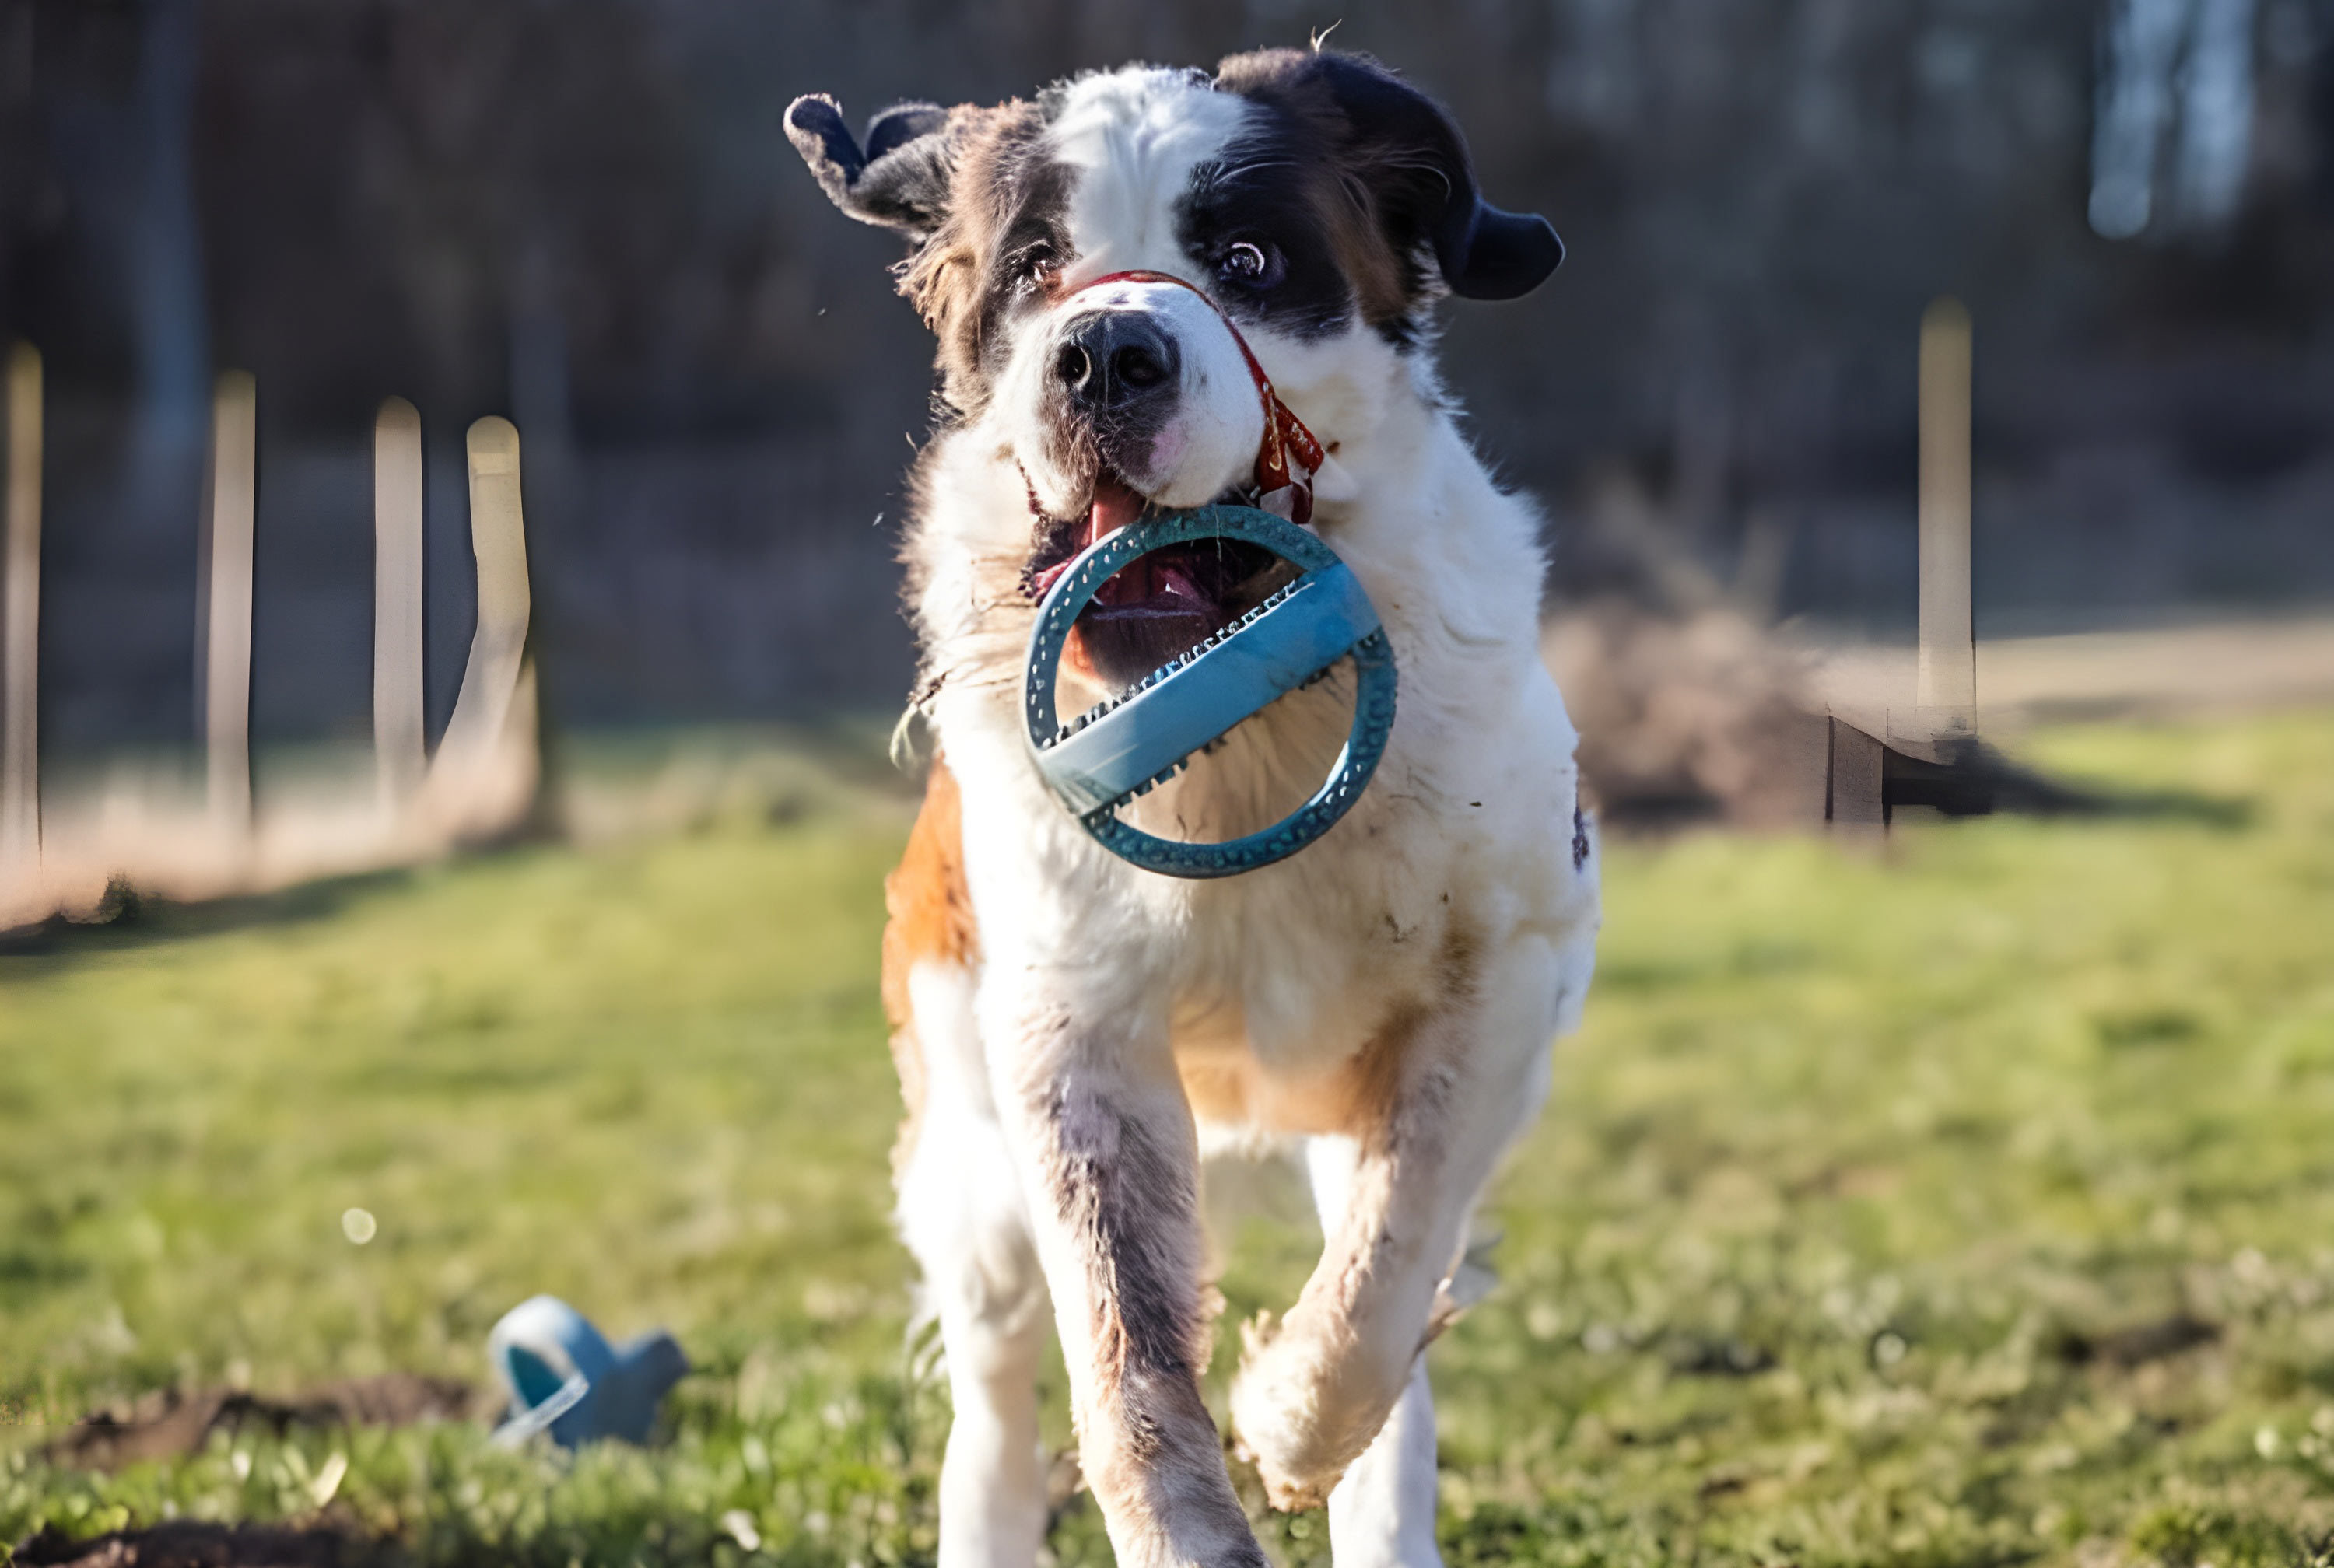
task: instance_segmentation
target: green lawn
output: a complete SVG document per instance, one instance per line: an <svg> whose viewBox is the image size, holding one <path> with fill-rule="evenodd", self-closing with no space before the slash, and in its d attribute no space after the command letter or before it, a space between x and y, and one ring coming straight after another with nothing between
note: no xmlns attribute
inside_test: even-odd
<svg viewBox="0 0 2334 1568"><path fill-rule="evenodd" d="M1585 1033L1561 1047L1558 1101L1499 1188L1500 1290L1434 1350L1444 1440L1444 1540L1454 1563L2260 1563L2305 1560L2334 1527L2334 715L2191 726L2070 727L2034 737L2023 755L2079 776L2249 801L2242 825L2182 819L1912 826L1875 860L1810 840L1706 837L1611 848L1604 957ZM904 1346L907 1272L884 1218L894 1095L874 990L881 876L905 828L896 803L830 790L805 811L725 813L691 832L595 851L529 851L209 910L164 910L0 957L0 1544L49 1523L78 1534L178 1515L324 1520L399 1539L425 1563L928 1562L946 1393ZM394 1368L482 1378L485 1332L508 1304L547 1289L621 1332L669 1323L701 1367L676 1397L673 1440L648 1453L501 1454L465 1426L255 1438L109 1477L50 1468L31 1449L82 1409L175 1381L277 1390ZM1228 1284L1228 1324L1292 1290L1305 1262L1300 1233L1260 1224ZM1066 1506L1054 1544L1063 1563L1107 1556L1090 1505ZM2153 1356L2146 1330L2185 1313L2218 1329L2211 1343ZM1268 1527L1286 1561L1326 1556L1317 1517ZM342 1235L350 1207L378 1217L369 1246Z"/></svg>

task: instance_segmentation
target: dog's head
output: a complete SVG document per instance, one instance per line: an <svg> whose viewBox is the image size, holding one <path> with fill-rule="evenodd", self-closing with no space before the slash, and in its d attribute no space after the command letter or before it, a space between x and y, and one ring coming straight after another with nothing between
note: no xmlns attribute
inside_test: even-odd
<svg viewBox="0 0 2334 1568"><path fill-rule="evenodd" d="M944 400L1021 471L1033 519L1027 581L1037 584L1085 544L1158 506L1249 498L1268 410L1249 356L1335 448L1335 384L1384 373L1420 340L1431 303L1442 293L1500 300L1528 293L1558 266L1563 247L1545 219L1501 211L1480 198L1463 137L1441 107L1364 56L1283 49L1233 57L1215 74L1136 68L1088 76L1000 108L902 105L879 114L856 143L831 99L805 96L788 109L787 132L830 197L849 216L901 232L911 245L902 284L937 333ZM1264 563L1215 550L1153 555L1114 582L1093 613L1147 628L1115 657L1090 637L1097 663L1140 671L1231 618ZM1130 272L1163 274L1180 283L1114 276Z"/></svg>

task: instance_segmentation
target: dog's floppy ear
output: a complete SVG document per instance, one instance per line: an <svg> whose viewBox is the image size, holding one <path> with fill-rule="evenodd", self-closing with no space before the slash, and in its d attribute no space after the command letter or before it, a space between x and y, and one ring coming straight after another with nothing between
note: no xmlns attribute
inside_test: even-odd
<svg viewBox="0 0 2334 1568"><path fill-rule="evenodd" d="M1350 124L1357 168L1376 195L1384 218L1430 244L1447 288L1464 299L1505 300L1526 294L1548 278L1564 259L1563 243L1545 216L1504 211L1481 198L1464 138L1453 120L1439 104L1366 56L1316 51L1312 57L1326 85Z"/></svg>
<svg viewBox="0 0 2334 1568"><path fill-rule="evenodd" d="M1343 122L1342 150L1349 173L1367 189L1389 240L1400 253L1429 248L1450 293L1470 299L1505 300L1526 294L1548 278L1563 260L1565 246L1546 217L1501 210L1481 198L1464 138L1450 115L1437 103L1366 55L1317 50L1276 51L1226 61L1222 79L1240 91L1276 76L1292 105L1326 101Z"/></svg>
<svg viewBox="0 0 2334 1568"><path fill-rule="evenodd" d="M845 214L865 223L893 229L919 245L930 238L944 220L948 209L953 163L949 111L931 103L907 102L882 111L869 124L863 149L853 138L834 99L820 93L799 97L788 108L785 120L786 134L827 196Z"/></svg>

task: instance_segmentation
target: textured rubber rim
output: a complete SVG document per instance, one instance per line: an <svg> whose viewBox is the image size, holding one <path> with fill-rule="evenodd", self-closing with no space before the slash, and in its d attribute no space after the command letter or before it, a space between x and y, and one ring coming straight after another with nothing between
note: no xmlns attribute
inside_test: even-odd
<svg viewBox="0 0 2334 1568"><path fill-rule="evenodd" d="M1085 721L1143 700L1149 691L1202 651L1257 632L1260 614L1316 573L1345 571L1342 561L1318 537L1272 514L1250 507L1218 505L1145 520L1113 532L1073 560L1048 591L1039 607L1026 662L1025 710L1028 751L1049 789L1105 849L1143 870L1185 879L1210 879L1241 874L1290 857L1324 835L1357 801L1381 762L1394 717L1397 679L1391 649L1382 627L1370 630L1308 672L1316 676L1350 656L1357 671L1355 710L1349 736L1328 776L1306 803L1270 828L1220 843L1193 843L1161 838L1128 825L1115 816L1120 806L1180 771L1191 754L1188 750L1124 795L1090 809L1068 794L1048 766L1048 754ZM1210 538L1233 538L1259 545L1301 568L1298 582L1252 613L1067 726L1061 722L1054 701L1056 678L1070 630L1106 581L1133 561L1163 548Z"/></svg>

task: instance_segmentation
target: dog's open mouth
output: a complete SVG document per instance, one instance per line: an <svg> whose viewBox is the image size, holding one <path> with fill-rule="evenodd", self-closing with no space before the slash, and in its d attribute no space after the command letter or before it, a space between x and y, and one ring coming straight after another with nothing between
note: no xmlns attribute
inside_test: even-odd
<svg viewBox="0 0 2334 1568"><path fill-rule="evenodd" d="M1262 547L1243 541L1218 539L1163 549L1130 563L1106 582L1079 619L1064 657L1067 664L1113 687L1131 684L1229 624L1296 576L1297 569ZM1099 472L1085 516L1062 519L1046 516L1031 493L1036 543L1024 576L1025 591L1033 600L1043 596L1076 554L1119 528L1138 523L1149 508L1148 501L1114 472ZM1249 503L1249 492L1236 487L1217 497L1220 503Z"/></svg>

